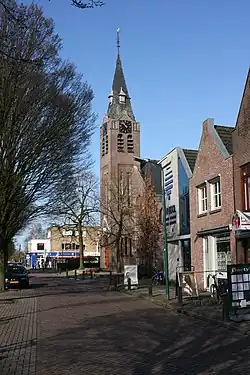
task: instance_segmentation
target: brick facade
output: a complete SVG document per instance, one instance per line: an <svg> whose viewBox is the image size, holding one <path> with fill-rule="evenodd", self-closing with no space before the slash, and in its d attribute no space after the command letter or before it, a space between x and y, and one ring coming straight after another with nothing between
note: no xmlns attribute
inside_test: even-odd
<svg viewBox="0 0 250 375"><path fill-rule="evenodd" d="M233 158L234 170L234 180L235 202L235 209L237 210L244 211L243 204L243 196L241 178L241 167L246 164L250 162L250 70L249 70L244 91L237 120L235 129L233 133L233 146L234 154ZM246 240L237 240L237 262L248 262L246 251L249 246L247 245Z"/></svg>
<svg viewBox="0 0 250 375"><path fill-rule="evenodd" d="M204 263L204 251L203 247L206 230L213 235L213 231L217 231L221 228L230 226L234 209L233 182L233 163L232 158L216 129L213 119L208 119L203 124L203 129L197 158L193 174L190 180L190 214L192 265L197 273L197 279L200 287L205 286ZM209 188L209 182L218 177L220 178L221 190L221 208L211 212L211 198ZM203 214L199 215L198 210L198 198L197 187L202 184L207 184L207 212ZM226 129L229 135L233 128L226 127L217 127ZM231 241L233 241L233 236L231 233ZM230 235L229 230L227 235Z"/></svg>

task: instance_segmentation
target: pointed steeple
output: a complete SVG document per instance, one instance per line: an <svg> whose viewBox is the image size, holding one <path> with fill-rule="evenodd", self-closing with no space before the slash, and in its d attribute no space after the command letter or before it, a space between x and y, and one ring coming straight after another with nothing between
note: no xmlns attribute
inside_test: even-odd
<svg viewBox="0 0 250 375"><path fill-rule="evenodd" d="M113 81L112 90L112 100L110 100L107 113L111 118L115 118L120 116L124 112L128 114L128 116L135 120L126 83L125 77L123 72L121 59L120 54L120 31L118 28L117 33L117 55L115 72Z"/></svg>

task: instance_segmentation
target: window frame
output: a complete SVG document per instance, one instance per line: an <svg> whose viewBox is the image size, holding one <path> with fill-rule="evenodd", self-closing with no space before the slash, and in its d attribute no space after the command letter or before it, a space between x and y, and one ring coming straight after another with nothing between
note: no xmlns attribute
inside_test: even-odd
<svg viewBox="0 0 250 375"><path fill-rule="evenodd" d="M250 196L249 198L250 192L250 163L247 163L241 167L241 181L242 199L242 210L245 211L250 211Z"/></svg>
<svg viewBox="0 0 250 375"><path fill-rule="evenodd" d="M209 182L210 186L210 205L211 211L220 210L222 206L222 202L221 185L221 179L219 175L217 178L212 181ZM216 193L216 188L219 184L219 189ZM217 205L216 204L216 203L221 203Z"/></svg>
<svg viewBox="0 0 250 375"><path fill-rule="evenodd" d="M198 214L200 215L204 214L208 212L208 193L207 184L205 183L197 187L198 203ZM202 209L203 204L203 200L205 203L205 210ZM206 193L203 198L202 196L202 192L205 191Z"/></svg>

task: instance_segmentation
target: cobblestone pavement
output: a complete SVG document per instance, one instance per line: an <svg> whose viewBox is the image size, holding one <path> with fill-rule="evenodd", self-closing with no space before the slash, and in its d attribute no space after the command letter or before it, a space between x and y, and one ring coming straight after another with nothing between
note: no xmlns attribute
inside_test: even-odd
<svg viewBox="0 0 250 375"><path fill-rule="evenodd" d="M47 374L56 375L77 374L106 375L157 375L174 374L178 375L243 374L249 369L250 359L249 338L240 334L200 321L167 311L153 304L149 301L121 293L109 292L104 292L96 283L81 292L46 296L39 298L40 336L38 347L37 375L43 375Z"/></svg>
<svg viewBox="0 0 250 375"><path fill-rule="evenodd" d="M15 299L8 301L7 299L0 301L0 375L36 375L36 350L37 328L37 302L36 298L29 298L27 299Z"/></svg>
<svg viewBox="0 0 250 375"><path fill-rule="evenodd" d="M4 307L2 316L11 318L0 326L0 338L2 357L10 347L7 357L0 360L0 375L7 375L79 375L83 374L100 375L104 374L111 375L163 375L167 374L186 375L216 375L247 374L250 363L249 337L241 334L162 309L148 300L121 293L104 291L104 285L102 281L87 284L63 280L54 282L51 278L46 287L31 291L26 291L12 302L0 298L0 308ZM35 347L37 351L37 359L35 355ZM36 318L38 322L36 329Z"/></svg>

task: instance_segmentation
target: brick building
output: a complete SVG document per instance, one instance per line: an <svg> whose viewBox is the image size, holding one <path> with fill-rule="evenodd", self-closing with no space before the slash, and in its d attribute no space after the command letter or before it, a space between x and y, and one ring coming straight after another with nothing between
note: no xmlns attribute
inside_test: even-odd
<svg viewBox="0 0 250 375"><path fill-rule="evenodd" d="M234 207L233 178L232 141L233 127L214 125L214 119L207 119L203 124L203 129L199 148L195 166L190 182L190 213L191 235L192 263L197 273L197 279L200 287L205 289L209 288L211 281L208 275L217 271L225 272L227 268L227 264L231 262L232 257L231 246L233 242L234 234L231 230L232 214Z"/></svg>
<svg viewBox="0 0 250 375"><path fill-rule="evenodd" d="M249 70L241 103L235 129L233 133L233 144L234 156L233 156L234 172L235 208L233 223L233 228L235 231L236 242L235 240L236 261L240 263L245 262L250 264L250 70Z"/></svg>

